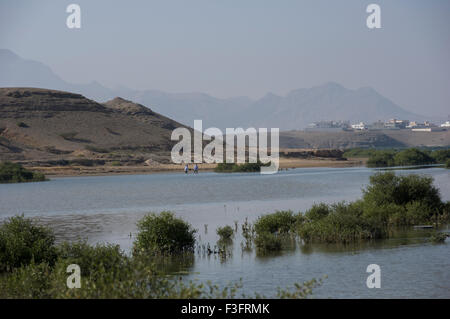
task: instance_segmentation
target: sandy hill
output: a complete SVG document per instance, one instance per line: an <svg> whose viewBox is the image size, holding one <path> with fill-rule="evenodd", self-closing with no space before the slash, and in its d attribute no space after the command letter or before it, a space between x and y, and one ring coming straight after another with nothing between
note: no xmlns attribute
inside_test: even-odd
<svg viewBox="0 0 450 319"><path fill-rule="evenodd" d="M105 161L118 161L130 163L138 163L148 159L152 159L159 162L167 162L170 158L170 153L173 143L170 138L173 129L183 125L159 114L144 106L120 98L116 98L103 104L98 103L79 94L53 90L32 88L0 88L0 160L15 160L48 162L64 160L70 160L91 159Z"/></svg>

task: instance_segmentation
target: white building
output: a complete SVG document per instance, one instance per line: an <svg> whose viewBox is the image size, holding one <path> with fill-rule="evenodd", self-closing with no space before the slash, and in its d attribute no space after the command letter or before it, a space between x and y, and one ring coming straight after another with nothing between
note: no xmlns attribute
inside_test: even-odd
<svg viewBox="0 0 450 319"><path fill-rule="evenodd" d="M446 121L446 122L440 125L441 127L450 128L450 121Z"/></svg>
<svg viewBox="0 0 450 319"><path fill-rule="evenodd" d="M366 126L365 123L361 122L357 124L352 124L351 126L353 130L364 130L368 128Z"/></svg>

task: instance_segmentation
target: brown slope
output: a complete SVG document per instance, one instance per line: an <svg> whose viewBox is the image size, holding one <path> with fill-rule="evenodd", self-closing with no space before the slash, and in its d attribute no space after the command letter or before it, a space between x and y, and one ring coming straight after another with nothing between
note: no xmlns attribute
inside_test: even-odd
<svg viewBox="0 0 450 319"><path fill-rule="evenodd" d="M118 98L102 104L73 93L52 90L31 88L0 88L0 160L10 159L34 161L44 161L62 159L70 159L82 157L92 159L141 161L150 158L166 162L170 157L170 153L173 143L170 138L173 129L183 125L152 111L144 106Z"/></svg>

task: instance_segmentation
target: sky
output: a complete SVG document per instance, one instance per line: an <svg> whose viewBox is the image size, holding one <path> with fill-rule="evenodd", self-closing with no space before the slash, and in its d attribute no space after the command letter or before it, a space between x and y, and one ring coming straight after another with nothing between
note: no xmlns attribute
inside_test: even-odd
<svg viewBox="0 0 450 319"><path fill-rule="evenodd" d="M447 117L450 113L450 1L446 0L348 0L344 1L328 0L135 0L124 1L103 0L0 0L0 48L9 49L24 58L38 61L50 66L53 71L68 82L85 83L96 81L110 87L122 85L134 89L153 89L171 92L202 92L221 98L247 96L256 99L270 92L283 95L294 89L311 87L331 81L337 82L349 88L372 87L404 108L420 114ZM81 6L81 29L68 29L66 8L71 2ZM381 29L368 29L366 7L373 2L381 7Z"/></svg>

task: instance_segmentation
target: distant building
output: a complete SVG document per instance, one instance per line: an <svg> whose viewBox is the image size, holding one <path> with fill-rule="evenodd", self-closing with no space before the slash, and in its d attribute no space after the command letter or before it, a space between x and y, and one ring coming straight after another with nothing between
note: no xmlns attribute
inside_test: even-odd
<svg viewBox="0 0 450 319"><path fill-rule="evenodd" d="M365 124L366 123L361 122L357 124L352 124L351 127L353 130L366 130L367 128Z"/></svg>
<svg viewBox="0 0 450 319"><path fill-rule="evenodd" d="M440 127L449 128L450 128L450 121L446 121L446 122L440 125Z"/></svg>
<svg viewBox="0 0 450 319"><path fill-rule="evenodd" d="M404 120L390 119L389 121L385 123L385 127L389 129L405 129L410 123L410 121L408 120Z"/></svg>

